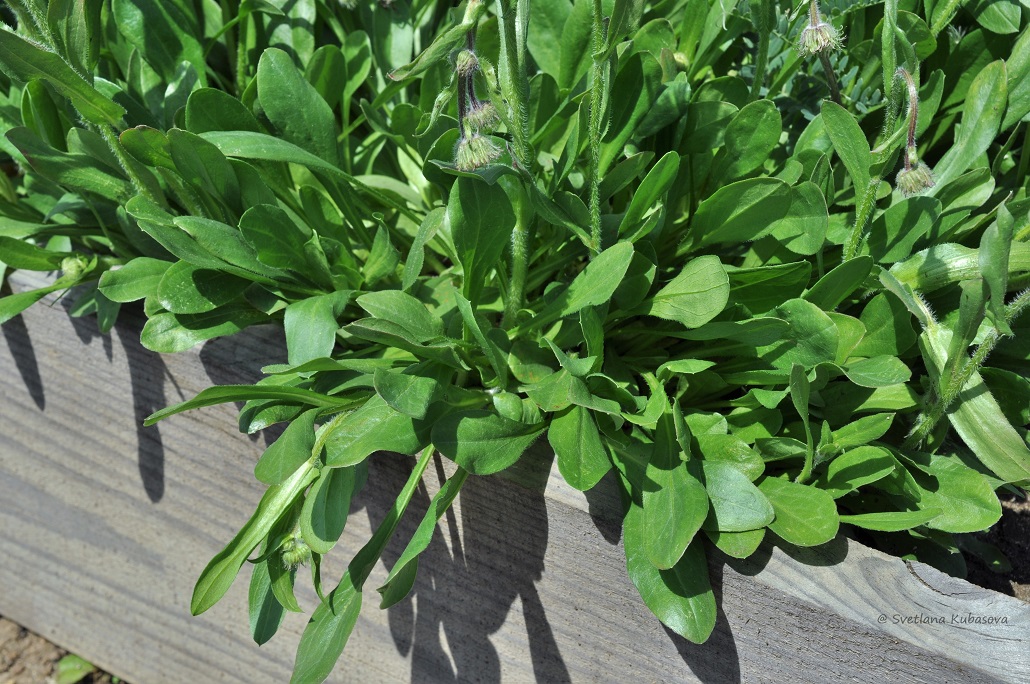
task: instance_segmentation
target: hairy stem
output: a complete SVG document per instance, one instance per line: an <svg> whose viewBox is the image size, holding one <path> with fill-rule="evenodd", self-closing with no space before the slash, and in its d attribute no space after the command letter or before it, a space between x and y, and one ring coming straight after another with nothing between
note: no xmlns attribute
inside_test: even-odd
<svg viewBox="0 0 1030 684"><path fill-rule="evenodd" d="M995 326L988 333L964 364L960 372L954 375L938 399L919 415L914 428L904 443L903 448L913 448L929 437L936 425L959 396L965 386L973 376L983 365L991 352L1002 337L1002 333ZM1030 290L1026 290L1021 293L1005 308L1005 322L1011 324L1030 304Z"/></svg>
<svg viewBox="0 0 1030 684"><path fill-rule="evenodd" d="M842 99L838 83L828 56L825 52L819 52L819 58L824 70L832 101L839 105L843 106Z"/></svg>
<svg viewBox="0 0 1030 684"><path fill-rule="evenodd" d="M166 206L165 198L155 195L123 148L119 139L113 128L108 125L101 125L99 129L102 136L133 185L136 192L160 206Z"/></svg>
<svg viewBox="0 0 1030 684"><path fill-rule="evenodd" d="M602 250L601 218L600 207L600 181L601 130L603 119L602 109L604 96L604 63L595 57L592 65L589 131L589 141L591 150L590 173L590 190L591 254L595 255ZM605 39L601 0L593 0L593 34L592 53L596 55L602 52Z"/></svg>
<svg viewBox="0 0 1030 684"><path fill-rule="evenodd" d="M873 212L872 210L875 205L876 194L880 179L874 176L862 195L858 198L857 203L855 224L844 247L843 260L848 261L856 256L867 224Z"/></svg>

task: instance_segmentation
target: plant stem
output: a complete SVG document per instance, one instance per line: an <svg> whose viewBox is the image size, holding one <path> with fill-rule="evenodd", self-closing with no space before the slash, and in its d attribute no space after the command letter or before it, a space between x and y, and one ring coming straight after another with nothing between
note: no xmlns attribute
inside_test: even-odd
<svg viewBox="0 0 1030 684"><path fill-rule="evenodd" d="M1002 337L1002 333L995 327L990 330L969 359L967 359L960 372L954 375L940 398L936 401L916 419L916 426L905 441L903 448L913 448L925 440L931 433L938 422L958 397L974 374L982 367L990 353ZM1011 324L1030 304L1030 290L1026 290L1021 293L1005 308L1005 322Z"/></svg>
<svg viewBox="0 0 1030 684"><path fill-rule="evenodd" d="M856 256L866 226L872 214L872 209L875 205L876 194L880 181L879 177L873 177L862 196L857 198L856 217L854 226L844 247L843 260L848 261ZM856 187L856 195L858 190Z"/></svg>
<svg viewBox="0 0 1030 684"><path fill-rule="evenodd" d="M760 0L752 3L752 11L756 12L755 27L759 34L759 42L757 48L754 77L750 97L752 101L759 99L761 89L764 84L767 69L770 44L770 36L772 29L772 24L775 19L775 7L771 0Z"/></svg>
<svg viewBox="0 0 1030 684"><path fill-rule="evenodd" d="M819 52L819 58L823 67L827 82L830 90L831 98L836 104L843 106L842 99L838 84L828 55L824 52Z"/></svg>
<svg viewBox="0 0 1030 684"><path fill-rule="evenodd" d="M99 129L102 136L133 185L136 192L160 206L166 206L165 199L154 194L144 178L139 172L135 165L134 161L129 158L113 128L109 125L100 125Z"/></svg>
<svg viewBox="0 0 1030 684"><path fill-rule="evenodd" d="M508 296L502 321L502 327L507 329L514 325L517 313L523 306L527 279L529 255L528 253L529 227L526 223L524 212L519 212L512 238L512 269L508 292Z"/></svg>
<svg viewBox="0 0 1030 684"><path fill-rule="evenodd" d="M594 57L592 72L589 129L589 142L591 150L590 185L591 257L599 253L603 247L602 243L600 201L600 182L601 129L603 120L604 78L604 62ZM595 56L603 51L605 41L601 0L593 0L593 33L592 52Z"/></svg>
<svg viewBox="0 0 1030 684"><path fill-rule="evenodd" d="M525 63L526 37L523 24L528 15L529 0L498 0L501 25L500 36L503 57L500 61L499 75L504 96L512 110L514 126L511 131L517 164L527 171L531 170L534 157L530 141L528 104L529 100L529 81Z"/></svg>

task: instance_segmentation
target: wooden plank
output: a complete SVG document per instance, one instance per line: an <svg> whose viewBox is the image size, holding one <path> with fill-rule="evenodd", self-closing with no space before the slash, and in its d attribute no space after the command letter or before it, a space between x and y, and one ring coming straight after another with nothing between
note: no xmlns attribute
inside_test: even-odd
<svg viewBox="0 0 1030 684"><path fill-rule="evenodd" d="M713 556L710 565L721 607L716 632L706 645L692 645L666 631L646 610L625 574L614 493L609 485L585 496L566 487L541 451L509 480L471 479L422 561L412 597L387 611L377 611L374 588L386 575L382 565L369 581L365 609L333 681L560 681L807 682L888 680L950 682L1026 681L1030 674L1030 605L944 576L923 565L909 564L841 538L821 549L804 551L768 547L746 563ZM92 320L72 322L59 306L34 308L3 328L0 356L0 612L132 682L286 682L305 616L291 616L273 642L258 649L247 635L245 576L220 605L198 618L187 615L192 584L205 563L248 517L262 492L251 471L266 441L236 434L234 407L214 407L171 418L155 428L139 428L142 417L213 383L247 381L261 364L280 360L281 337L268 329L210 343L199 352L160 357L138 346L139 322L120 326L111 336L98 336ZM371 459L369 485L357 499L340 547L329 560L328 573L336 576L383 516L411 467L411 459L384 455ZM385 556L388 565L397 558L448 465L437 464ZM994 625L951 624L952 615L1005 619ZM318 599L305 589L299 599L309 611Z"/></svg>

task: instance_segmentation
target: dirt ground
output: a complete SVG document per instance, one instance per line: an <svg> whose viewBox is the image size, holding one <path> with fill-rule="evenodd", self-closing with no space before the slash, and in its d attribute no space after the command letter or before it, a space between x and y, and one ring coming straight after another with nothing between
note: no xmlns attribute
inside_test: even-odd
<svg viewBox="0 0 1030 684"><path fill-rule="evenodd" d="M55 682L57 664L68 652L5 618L0 617L0 684L50 684ZM84 684L113 684L111 675L97 671L80 680Z"/></svg>
<svg viewBox="0 0 1030 684"><path fill-rule="evenodd" d="M1013 568L1011 572L1001 574L992 572L977 560L969 560L969 582L1003 593L1015 596L1030 603L1030 500L1002 494L1003 517L990 531L977 536L982 540L995 545L1008 558Z"/></svg>

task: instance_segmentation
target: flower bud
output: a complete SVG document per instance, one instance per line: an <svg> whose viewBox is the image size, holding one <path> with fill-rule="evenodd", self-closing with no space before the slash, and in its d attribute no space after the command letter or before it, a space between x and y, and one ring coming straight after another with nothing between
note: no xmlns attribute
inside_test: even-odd
<svg viewBox="0 0 1030 684"><path fill-rule="evenodd" d="M797 48L799 53L803 56L838 50L841 46L841 39L839 31L831 24L825 21L819 21L815 23L809 23L801 33Z"/></svg>
<svg viewBox="0 0 1030 684"><path fill-rule="evenodd" d="M911 166L907 166L899 172L896 179L896 183L899 190L906 198L917 194L934 186L934 181L932 172L928 166L923 162L919 162Z"/></svg>
<svg viewBox="0 0 1030 684"><path fill-rule="evenodd" d="M477 101L469 111L465 115L464 122L472 130L476 132L483 131L491 131L497 126L499 119L495 108L493 104L489 102L481 102Z"/></svg>
<svg viewBox="0 0 1030 684"><path fill-rule="evenodd" d="M284 565L288 570L292 570L308 561L311 556L311 549L298 534L289 538L283 543L281 556Z"/></svg>
<svg viewBox="0 0 1030 684"><path fill-rule="evenodd" d="M455 60L456 73L461 77L467 77L476 73L479 69L479 62L475 53L469 49L464 49L457 53Z"/></svg>
<svg viewBox="0 0 1030 684"><path fill-rule="evenodd" d="M88 263L84 256L80 255L66 257L62 260L61 267L64 276L74 279L78 279L85 271Z"/></svg>
<svg viewBox="0 0 1030 684"><path fill-rule="evenodd" d="M474 131L471 135L463 136L458 143L455 153L455 164L457 169L465 172L472 171L497 159L501 153L500 148L489 138Z"/></svg>

